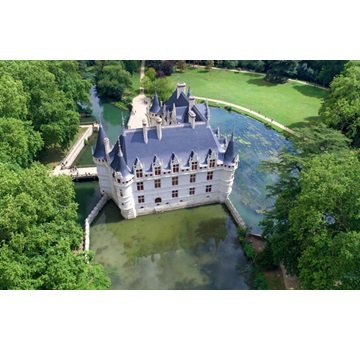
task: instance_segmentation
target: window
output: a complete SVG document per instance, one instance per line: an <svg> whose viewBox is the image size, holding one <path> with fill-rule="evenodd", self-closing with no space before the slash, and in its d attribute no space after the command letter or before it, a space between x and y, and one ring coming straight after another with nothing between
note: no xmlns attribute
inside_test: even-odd
<svg viewBox="0 0 360 350"><path fill-rule="evenodd" d="M195 193L195 188L193 187L194 188L190 188L189 191L189 195L194 195Z"/></svg>
<svg viewBox="0 0 360 350"><path fill-rule="evenodd" d="M192 170L197 170L198 163L196 162L192 162L191 169Z"/></svg>
<svg viewBox="0 0 360 350"><path fill-rule="evenodd" d="M144 190L144 186L143 182L138 182L137 185L137 190L139 191Z"/></svg>
<svg viewBox="0 0 360 350"><path fill-rule="evenodd" d="M196 174L191 174L190 177L190 183L195 183L196 181Z"/></svg>
<svg viewBox="0 0 360 350"><path fill-rule="evenodd" d="M173 173L175 173L179 172L179 164L173 164Z"/></svg>
<svg viewBox="0 0 360 350"><path fill-rule="evenodd" d="M211 171L207 173L207 180L212 180L213 178L213 171Z"/></svg>
<svg viewBox="0 0 360 350"><path fill-rule="evenodd" d="M119 193L122 198L123 194L122 189L120 189L119 192Z"/></svg>
<svg viewBox="0 0 360 350"><path fill-rule="evenodd" d="M155 175L161 175L161 167L155 167L154 170Z"/></svg>
<svg viewBox="0 0 360 350"><path fill-rule="evenodd" d="M173 190L172 193L172 198L177 198L178 196L178 190Z"/></svg>
<svg viewBox="0 0 360 350"><path fill-rule="evenodd" d="M140 178L143 177L143 170L141 169L136 169L136 178Z"/></svg>
<svg viewBox="0 0 360 350"><path fill-rule="evenodd" d="M142 196L138 196L138 203L144 203L145 201L143 194Z"/></svg>
<svg viewBox="0 0 360 350"><path fill-rule="evenodd" d="M209 162L209 167L211 168L215 167L215 159L211 159Z"/></svg>
<svg viewBox="0 0 360 350"><path fill-rule="evenodd" d="M172 186L174 186L178 185L178 177L172 177Z"/></svg>
<svg viewBox="0 0 360 350"><path fill-rule="evenodd" d="M212 188L212 185L207 185L206 188L206 192L211 192Z"/></svg>
<svg viewBox="0 0 360 350"><path fill-rule="evenodd" d="M156 179L155 181L154 179L154 187L156 188L160 188L161 186L161 180L160 179Z"/></svg>

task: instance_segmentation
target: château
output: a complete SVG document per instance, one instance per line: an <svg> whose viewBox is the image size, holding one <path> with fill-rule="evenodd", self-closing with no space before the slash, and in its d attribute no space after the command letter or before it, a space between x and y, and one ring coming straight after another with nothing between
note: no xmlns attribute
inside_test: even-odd
<svg viewBox="0 0 360 350"><path fill-rule="evenodd" d="M234 179L234 173L238 166L238 156L234 150L234 133L229 140L220 137L219 129L213 130L210 125L210 110L207 102L197 104L189 88L186 94L186 83L178 83L176 89L167 102L160 102L155 89L153 100L142 121L143 127L132 129L124 128L114 146L111 145L102 125L100 124L96 146L93 152L93 159L96 165L101 193L105 194L113 200L119 208L124 219L130 219L146 214L214 203L222 203L226 201L231 192Z"/></svg>

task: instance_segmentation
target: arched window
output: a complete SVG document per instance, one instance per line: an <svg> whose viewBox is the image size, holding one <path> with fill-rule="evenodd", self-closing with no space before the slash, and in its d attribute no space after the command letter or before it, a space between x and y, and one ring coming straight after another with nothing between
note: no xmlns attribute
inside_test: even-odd
<svg viewBox="0 0 360 350"><path fill-rule="evenodd" d="M158 196L155 200L155 203L161 203L162 201L163 200L159 197Z"/></svg>

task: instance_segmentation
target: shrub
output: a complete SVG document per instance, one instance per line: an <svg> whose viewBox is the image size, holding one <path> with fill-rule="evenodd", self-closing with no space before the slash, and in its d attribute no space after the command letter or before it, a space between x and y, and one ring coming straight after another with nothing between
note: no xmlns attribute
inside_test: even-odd
<svg viewBox="0 0 360 350"><path fill-rule="evenodd" d="M254 261L257 266L262 270L269 271L269 270L273 270L277 268L277 266L274 262L273 255L273 251L270 243L268 242L267 242L263 251L258 253L255 258Z"/></svg>
<svg viewBox="0 0 360 350"><path fill-rule="evenodd" d="M251 244L245 240L243 242L243 249L244 253L247 258L252 259L255 257L255 250Z"/></svg>
<svg viewBox="0 0 360 350"><path fill-rule="evenodd" d="M255 267L254 271L255 277L253 283L253 287L258 290L267 290L267 283L265 278L261 272L257 269Z"/></svg>

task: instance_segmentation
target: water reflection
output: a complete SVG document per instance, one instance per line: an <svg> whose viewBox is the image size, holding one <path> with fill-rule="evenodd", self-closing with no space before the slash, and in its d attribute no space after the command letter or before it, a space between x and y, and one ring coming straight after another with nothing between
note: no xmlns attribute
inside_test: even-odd
<svg viewBox="0 0 360 350"><path fill-rule="evenodd" d="M105 208L91 228L91 249L96 252L96 260L106 267L112 281L111 289L249 289L247 282L249 275L249 263L245 257L238 242L235 225L222 205L214 205L203 207L187 209L140 217L135 220L119 220L119 210L111 201Z"/></svg>

